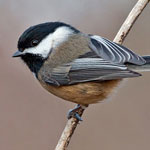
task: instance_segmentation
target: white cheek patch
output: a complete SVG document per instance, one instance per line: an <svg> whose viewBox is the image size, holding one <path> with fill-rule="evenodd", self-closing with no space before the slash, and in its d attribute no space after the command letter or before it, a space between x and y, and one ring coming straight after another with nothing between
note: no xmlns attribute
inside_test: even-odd
<svg viewBox="0 0 150 150"><path fill-rule="evenodd" d="M33 54L40 55L44 58L47 58L50 52L53 48L55 48L67 40L69 36L73 33L73 30L68 27L64 26L63 27L59 27L55 32L50 34L37 45L37 46L30 48L25 49L23 53L26 54L24 53L29 53Z"/></svg>

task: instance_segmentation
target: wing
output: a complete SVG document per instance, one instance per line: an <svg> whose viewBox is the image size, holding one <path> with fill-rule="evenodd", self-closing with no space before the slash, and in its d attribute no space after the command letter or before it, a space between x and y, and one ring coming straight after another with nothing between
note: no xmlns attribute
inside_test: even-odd
<svg viewBox="0 0 150 150"><path fill-rule="evenodd" d="M93 35L95 36L90 36L91 41L89 45L91 49L91 51L83 55L71 62L66 64L62 64L62 65L55 68L49 73L49 72L44 73L42 78L46 83L59 86L64 85L69 85L86 82L95 81L99 81L110 80L126 78L135 77L142 75L140 74L132 71L127 68L124 64L125 63L130 63L134 64L139 65L145 64L145 60L141 57L130 50L120 45L110 41L101 37L97 36Z"/></svg>
<svg viewBox="0 0 150 150"><path fill-rule="evenodd" d="M136 54L130 50L125 47L113 42L106 39L102 37L94 35L90 35L91 41L90 45L89 46L91 49L92 50L97 53L97 55L108 61L110 61L116 63L123 64L127 62L138 65L142 65L146 63L144 59L140 56Z"/></svg>
<svg viewBox="0 0 150 150"><path fill-rule="evenodd" d="M70 63L65 64L53 69L51 73L46 75L45 72L43 78L46 83L59 86L62 85L69 85L86 82L95 81L100 81L118 79L127 78L131 77L135 77L140 76L140 74L129 70L127 68L125 65L118 64L107 61L101 58L79 58Z"/></svg>

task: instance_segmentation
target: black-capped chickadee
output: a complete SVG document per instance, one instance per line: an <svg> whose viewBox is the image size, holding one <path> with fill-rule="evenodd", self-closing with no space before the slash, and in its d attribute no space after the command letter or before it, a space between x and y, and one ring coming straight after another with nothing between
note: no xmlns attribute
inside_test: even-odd
<svg viewBox="0 0 150 150"><path fill-rule="evenodd" d="M85 106L101 101L107 98L108 96L123 78L128 78L141 76L142 75L134 71L146 71L150 70L150 56L140 56L125 47L111 41L102 37L95 35L91 35L85 34L70 25L60 22L49 22L33 26L29 28L23 33L19 39L18 44L18 51L12 57L20 57L24 61L43 87L48 91L61 98L65 100L69 101Z"/></svg>

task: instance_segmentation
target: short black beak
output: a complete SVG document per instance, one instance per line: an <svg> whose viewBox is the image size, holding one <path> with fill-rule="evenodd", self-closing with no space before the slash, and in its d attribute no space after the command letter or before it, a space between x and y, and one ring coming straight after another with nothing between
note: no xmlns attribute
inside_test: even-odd
<svg viewBox="0 0 150 150"><path fill-rule="evenodd" d="M16 51L13 55L12 57L19 57L24 54L22 53L24 52L18 51Z"/></svg>

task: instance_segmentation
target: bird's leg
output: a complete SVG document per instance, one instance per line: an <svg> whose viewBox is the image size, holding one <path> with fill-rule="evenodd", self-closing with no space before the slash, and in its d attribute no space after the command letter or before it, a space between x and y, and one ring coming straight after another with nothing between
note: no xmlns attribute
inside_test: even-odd
<svg viewBox="0 0 150 150"><path fill-rule="evenodd" d="M69 119L73 117L80 121L82 121L82 119L80 115L79 116L79 111L80 109L84 109L89 106L85 106L83 105L77 104L75 107L75 108L69 110L67 117Z"/></svg>

